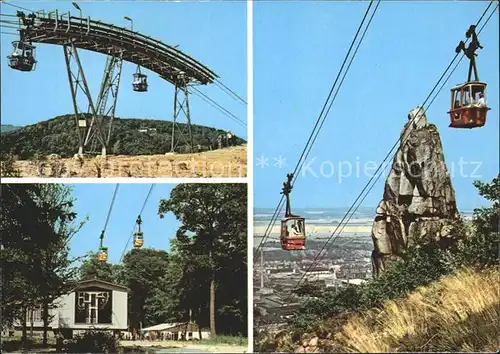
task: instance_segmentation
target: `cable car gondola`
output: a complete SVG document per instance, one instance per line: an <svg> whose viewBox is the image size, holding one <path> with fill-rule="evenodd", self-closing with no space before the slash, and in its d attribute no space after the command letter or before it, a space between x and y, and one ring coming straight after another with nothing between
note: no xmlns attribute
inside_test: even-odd
<svg viewBox="0 0 500 354"><path fill-rule="evenodd" d="M108 256L108 248L103 246L104 232L105 232L103 229L102 231L99 238L100 238L100 244L97 258L99 262L103 262L101 263L107 262Z"/></svg>
<svg viewBox="0 0 500 354"><path fill-rule="evenodd" d="M35 59L35 49L36 47L29 43L21 41L12 41L13 49L12 54L7 57L9 61L8 65L13 69L26 72L34 70L36 66L37 61Z"/></svg>
<svg viewBox="0 0 500 354"><path fill-rule="evenodd" d="M293 174L287 174L287 182L283 182L283 189L281 193L286 197L286 207L285 216L281 223L281 227L280 240L282 249L290 251L295 250L304 250L306 242L305 223L305 218L292 214L290 200L290 194L292 189L291 182L293 178Z"/></svg>
<svg viewBox="0 0 500 354"><path fill-rule="evenodd" d="M136 73L133 74L133 90L136 92L146 92L148 88L147 79L147 75L141 73L141 69L139 65L138 64Z"/></svg>
<svg viewBox="0 0 500 354"><path fill-rule="evenodd" d="M485 126L488 108L486 104L486 88L487 84L479 81L475 57L478 55L475 53L478 48L483 48L480 44L478 40L474 25L471 25L469 29L466 33L467 38L471 38L471 42L466 49L465 44L462 40L456 48L456 53L464 52L470 62L467 82L456 86L451 89L451 108L449 112L450 116L450 123L449 127L454 128L473 128ZM474 79L471 77L474 73Z"/></svg>
<svg viewBox="0 0 500 354"><path fill-rule="evenodd" d="M99 249L98 257L98 261L103 263L108 261L108 248L106 247L102 247L102 245Z"/></svg>
<svg viewBox="0 0 500 354"><path fill-rule="evenodd" d="M135 234L134 232L134 238L133 242L134 248L140 248L143 246L144 242L143 233L141 230L142 218L141 220L140 214L137 219L138 230Z"/></svg>

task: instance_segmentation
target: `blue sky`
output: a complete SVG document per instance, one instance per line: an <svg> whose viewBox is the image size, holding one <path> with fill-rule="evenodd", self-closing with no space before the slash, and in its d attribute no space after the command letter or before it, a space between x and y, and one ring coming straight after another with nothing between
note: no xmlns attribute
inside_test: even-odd
<svg viewBox="0 0 500 354"><path fill-rule="evenodd" d="M298 178L292 196L292 204L297 207L350 206L370 177L363 173L363 165L371 160L376 167L398 138L410 110L423 102L455 54L455 48L470 25L476 22L487 6L487 2L443 1L382 1L339 94L309 157L311 170ZM368 4L364 1L317 2L313 1L283 2L255 1L254 9L254 158L268 157L269 167L254 166L255 207L275 207L279 200L281 187L287 173L292 171L307 140ZM491 180L499 171L499 137L498 106L499 20L498 9L478 38L484 47L479 53L478 62L479 78L488 83L487 99L491 110L485 127L471 130L449 129L450 87L466 80L468 61L464 59L427 113L429 122L438 126L449 170L455 165L452 179L459 208L469 209L488 202L478 196L472 182L476 179ZM374 207L381 199L385 178L381 178L363 204ZM342 177L338 174L341 161L350 162L354 173L359 163L361 176ZM287 159L283 168L274 165L280 156ZM343 164L342 171L347 174L349 168ZM325 177L321 175L320 168L322 164Z"/></svg>
<svg viewBox="0 0 500 354"><path fill-rule="evenodd" d="M90 251L97 252L99 245L99 237L104 226L116 184L102 183L104 184L72 184L75 200L74 209L78 214L77 218L78 222L88 216L88 220L79 233L74 236L70 244L72 256L82 256ZM113 263L118 263L121 256L133 231L137 217L142 207L151 184L130 184L122 183L119 187L116 198L106 231L103 244L108 247L109 257L108 262ZM144 234L144 248L150 248L161 249L169 251L170 247L169 239L175 238L175 234L180 224L172 213L167 213L162 220L158 215L159 200L168 199L175 184L155 184L141 217L143 222L142 227ZM132 240L127 247L127 252L132 249Z"/></svg>
<svg viewBox="0 0 500 354"><path fill-rule="evenodd" d="M126 16L133 18L135 30L171 45L179 45L179 49L207 66L220 76L222 82L245 99L247 83L246 62L246 3L242 1L230 2L145 2L135 1L88 2L80 1L79 5L83 11L83 16L89 16L93 19L129 28L131 23L122 18ZM37 67L35 71L27 73L9 69L6 57L11 51L11 41L16 40L15 36L2 34L1 48L2 124L24 125L31 124L63 114L73 113L72 104L62 46L37 44ZM123 67L116 116L120 117L171 120L173 112L174 87L149 71L149 93L133 93L132 88L132 75L136 69L135 65L126 62ZM235 122L195 95L190 95L191 118L193 123L230 130L242 138L247 138L246 128ZM80 51L80 56L94 101L97 96L105 63L105 56L97 53ZM242 120L246 122L246 106L212 85L198 88L204 93ZM12 2L11 3L34 10L58 10L62 12L70 11L72 15L79 16L79 11L72 6L70 1L48 2ZM16 14L16 8L2 4L1 13ZM12 28L1 31L14 32Z"/></svg>

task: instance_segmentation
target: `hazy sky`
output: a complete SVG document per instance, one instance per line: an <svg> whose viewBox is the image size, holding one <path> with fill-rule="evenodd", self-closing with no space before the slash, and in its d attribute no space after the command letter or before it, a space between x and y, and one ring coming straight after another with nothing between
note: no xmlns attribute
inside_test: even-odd
<svg viewBox="0 0 500 354"><path fill-rule="evenodd" d="M470 25L477 22L488 2L442 1L382 1L339 94L309 157L310 169L297 179L291 201L297 207L350 206L370 177L363 173L365 164L372 173L399 137L409 111L423 102L454 56L456 47ZM255 94L254 141L254 156L268 158L268 166L254 165L255 207L275 207L279 200L282 183L293 169L308 138L367 6L368 1L350 1L320 2L311 1L285 2L255 1L254 6L254 90ZM459 208L466 209L485 203L472 185L474 179L490 180L499 172L499 108L498 104L499 20L498 8L479 37L484 49L479 51L477 62L480 80L488 83L487 99L491 110L485 127L471 130L449 129L450 87L467 80L468 61L464 59L427 113L428 120L437 126L440 133L447 163L451 173ZM382 197L384 178L382 178L366 199L364 205L375 206ZM286 158L285 166L277 167L279 157ZM353 173L347 178L350 164Z"/></svg>
<svg viewBox="0 0 500 354"><path fill-rule="evenodd" d="M124 20L124 15L133 18L135 30L171 45L179 45L179 49L207 66L220 76L221 82L246 99L246 3L242 1L228 2L157 2L129 1L83 2L78 2L85 16L108 23L130 28L130 22ZM62 47L54 45L36 44L38 65L35 71L26 73L9 69L6 57L11 51L11 41L15 40L16 36L1 34L1 44L2 124L25 125L48 119L58 115L74 113ZM159 78L157 74L148 72L149 89L147 93L132 92L132 75L136 69L135 64L125 63L123 67L116 116L130 118L151 118L170 121L173 114L174 87L167 82ZM246 139L246 129L223 114L195 95L190 95L191 118L193 123L229 130ZM106 60L105 55L83 51L79 52L94 101L97 96ZM198 87L199 89L246 123L246 106L220 90L216 85ZM72 6L70 1L48 2L15 2L11 3L33 10L51 11L57 9L61 12L71 11L72 15L79 16L79 11ZM18 9L2 3L1 12L5 14L15 14ZM16 30L2 28L2 32L13 32Z"/></svg>
<svg viewBox="0 0 500 354"><path fill-rule="evenodd" d="M74 209L78 214L77 221L83 220L87 215L89 219L78 234L71 241L71 253L75 256L81 256L90 251L96 252L99 247L99 237L104 226L116 184L102 183L104 184L72 184L74 193L73 194L76 199ZM133 184L120 184L105 234L103 245L108 247L109 263L117 263L125 249L128 252L132 247L132 239L126 244L133 232L136 220L152 184ZM144 234L144 247L168 250L170 249L170 239L175 238L175 234L180 224L172 213L167 213L162 220L158 215L159 200L170 198L170 193L176 184L155 184L141 217L143 222L142 227Z"/></svg>

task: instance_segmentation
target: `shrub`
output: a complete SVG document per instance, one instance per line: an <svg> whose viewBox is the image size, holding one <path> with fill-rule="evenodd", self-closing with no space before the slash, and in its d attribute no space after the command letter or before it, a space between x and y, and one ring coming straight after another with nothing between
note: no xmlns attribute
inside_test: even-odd
<svg viewBox="0 0 500 354"><path fill-rule="evenodd" d="M116 353L118 350L118 342L114 335L110 332L106 331L92 330L88 330L82 334L75 336L74 341L70 344L68 352L79 353Z"/></svg>
<svg viewBox="0 0 500 354"><path fill-rule="evenodd" d="M15 160L12 154L5 153L1 153L0 158L0 175L3 177L20 177L20 171L15 168L14 166Z"/></svg>

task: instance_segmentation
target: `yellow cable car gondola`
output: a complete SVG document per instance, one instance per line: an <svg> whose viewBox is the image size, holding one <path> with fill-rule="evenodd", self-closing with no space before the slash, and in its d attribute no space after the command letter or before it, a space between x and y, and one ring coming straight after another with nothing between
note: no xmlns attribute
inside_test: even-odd
<svg viewBox="0 0 500 354"><path fill-rule="evenodd" d="M102 231L99 238L100 238L100 245L97 257L98 261L103 263L106 262L107 262L108 256L108 248L103 246L104 232L104 230L102 230Z"/></svg>
<svg viewBox="0 0 500 354"><path fill-rule="evenodd" d="M293 178L293 174L287 174L287 182L283 182L283 189L281 193L286 197L286 207L285 216L281 223L281 228L280 239L282 250L304 250L306 245L305 218L292 214L289 193L290 195L292 189L291 182Z"/></svg>
<svg viewBox="0 0 500 354"><path fill-rule="evenodd" d="M141 248L143 246L144 242L143 237L143 233L141 232L136 232L134 235L134 247L137 248Z"/></svg>
<svg viewBox="0 0 500 354"><path fill-rule="evenodd" d="M456 53L464 52L470 62L467 82L456 86L451 89L451 108L449 112L450 118L450 123L449 127L456 128L473 128L485 126L488 108L486 104L486 88L487 84L479 81L475 57L478 55L475 53L478 48L483 48L480 44L475 30L476 26L472 25L466 33L467 38L471 38L471 42L466 49L465 44L462 40L456 48ZM471 77L474 73L474 78Z"/></svg>
<svg viewBox="0 0 500 354"><path fill-rule="evenodd" d="M102 245L99 249L98 257L98 261L101 262L107 262L108 258L108 248L106 247L102 247Z"/></svg>
<svg viewBox="0 0 500 354"><path fill-rule="evenodd" d="M134 238L133 242L134 248L140 248L142 247L144 243L143 232L142 233L141 228L142 220L140 215L139 215L136 222L138 226L138 230L135 234L134 232Z"/></svg>

